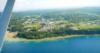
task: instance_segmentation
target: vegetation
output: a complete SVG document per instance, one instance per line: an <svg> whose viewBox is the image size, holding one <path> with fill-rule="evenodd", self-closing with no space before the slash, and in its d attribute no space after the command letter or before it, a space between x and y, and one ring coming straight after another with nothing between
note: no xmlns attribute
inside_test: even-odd
<svg viewBox="0 0 100 53"><path fill-rule="evenodd" d="M39 39L49 37L63 36L73 34L100 34L99 31L100 33L100 11L99 13L100 9L99 11L100 8L98 7L91 7L89 8L84 8L76 9L68 10L62 9L58 10L54 9L50 10L51 9L47 10L43 10L33 11L17 12L13 12L13 13L8 29L8 31L14 32L18 32L19 33L15 36L20 38L35 39Z"/></svg>

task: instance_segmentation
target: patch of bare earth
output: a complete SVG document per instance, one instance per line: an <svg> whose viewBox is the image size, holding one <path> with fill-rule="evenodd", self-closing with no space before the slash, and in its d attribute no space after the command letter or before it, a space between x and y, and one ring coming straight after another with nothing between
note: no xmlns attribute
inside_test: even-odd
<svg viewBox="0 0 100 53"><path fill-rule="evenodd" d="M17 32L11 32L7 31L6 34L5 38L7 39L14 38L16 36Z"/></svg>

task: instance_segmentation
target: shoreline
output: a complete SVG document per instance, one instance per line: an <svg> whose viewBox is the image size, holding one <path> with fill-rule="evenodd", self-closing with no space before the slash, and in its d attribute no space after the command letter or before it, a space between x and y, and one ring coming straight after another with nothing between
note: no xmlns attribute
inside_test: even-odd
<svg viewBox="0 0 100 53"><path fill-rule="evenodd" d="M18 38L14 38L14 36L18 33L14 32L7 32L5 37L5 41L27 41L25 42L30 41L37 42L50 41L62 39L68 38L79 37L86 36L84 35L68 35L55 37L49 37L41 39L30 39ZM95 36L100 36L97 34L92 34ZM88 35L87 34L87 36L88 36Z"/></svg>
<svg viewBox="0 0 100 53"><path fill-rule="evenodd" d="M65 35L67 36L61 36L55 37L51 37L40 39L30 39L18 38L5 38L6 41L29 41L40 42L47 41L51 41L60 39L69 38L76 37L80 37L84 35L79 36L81 35L69 35L71 36Z"/></svg>

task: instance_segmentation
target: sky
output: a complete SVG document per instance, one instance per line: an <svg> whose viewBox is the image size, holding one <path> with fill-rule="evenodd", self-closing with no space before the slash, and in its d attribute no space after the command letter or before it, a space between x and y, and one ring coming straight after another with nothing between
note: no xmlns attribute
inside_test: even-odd
<svg viewBox="0 0 100 53"><path fill-rule="evenodd" d="M7 0L0 0L0 11L4 11L3 10Z"/></svg>
<svg viewBox="0 0 100 53"><path fill-rule="evenodd" d="M92 7L97 6L95 7L100 6L100 0L16 0L13 10L14 11L22 11L31 10L44 9L56 9L60 8L58 9L65 8L63 9L70 8L74 8L87 7ZM0 4L1 8L0 6L0 11L2 8L1 7L2 7L4 2L6 2L4 0L0 0Z"/></svg>

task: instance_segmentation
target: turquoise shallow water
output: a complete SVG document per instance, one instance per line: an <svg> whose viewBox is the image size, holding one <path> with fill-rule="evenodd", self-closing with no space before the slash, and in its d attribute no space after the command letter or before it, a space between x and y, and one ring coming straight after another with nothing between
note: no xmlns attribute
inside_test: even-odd
<svg viewBox="0 0 100 53"><path fill-rule="evenodd" d="M39 42L11 42L5 41L4 46L1 53L100 53L100 37L92 36L86 36L82 37L78 37L68 38L51 41Z"/></svg>

